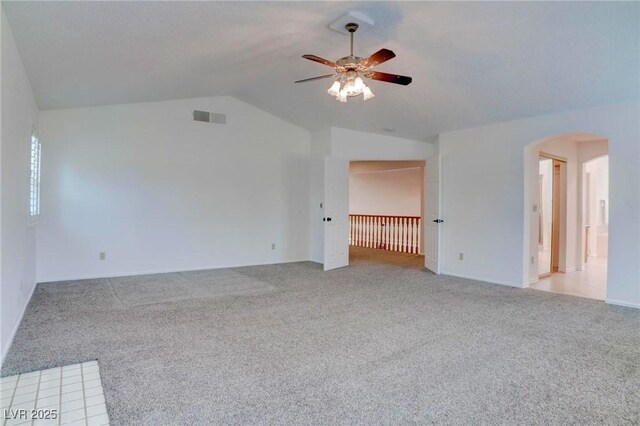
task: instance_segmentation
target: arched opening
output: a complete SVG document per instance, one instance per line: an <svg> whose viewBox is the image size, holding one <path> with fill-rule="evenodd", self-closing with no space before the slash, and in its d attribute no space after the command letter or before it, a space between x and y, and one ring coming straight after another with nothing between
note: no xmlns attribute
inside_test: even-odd
<svg viewBox="0 0 640 426"><path fill-rule="evenodd" d="M525 148L525 161L528 166L525 171L525 233L525 249L524 253L525 277L531 288L601 300L606 298L607 255L608 239L608 140L604 136L582 133L570 133L550 137L535 142Z"/></svg>

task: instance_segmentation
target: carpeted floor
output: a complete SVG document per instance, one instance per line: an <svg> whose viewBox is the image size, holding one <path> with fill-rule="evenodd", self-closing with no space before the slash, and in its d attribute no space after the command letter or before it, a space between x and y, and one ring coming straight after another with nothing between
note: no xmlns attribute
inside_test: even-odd
<svg viewBox="0 0 640 426"><path fill-rule="evenodd" d="M640 311L595 301L532 290L518 289L431 274L419 267L420 259L376 260L378 254L354 253L351 267L324 273L318 264L300 263L38 285L2 371L2 375L98 359L112 424L380 424L403 423L477 424L640 424Z"/></svg>

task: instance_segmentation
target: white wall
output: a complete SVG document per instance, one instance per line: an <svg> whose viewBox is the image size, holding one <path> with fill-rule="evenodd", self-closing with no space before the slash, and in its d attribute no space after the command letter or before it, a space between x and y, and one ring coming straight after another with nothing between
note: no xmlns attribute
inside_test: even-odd
<svg viewBox="0 0 640 426"><path fill-rule="evenodd" d="M590 226L589 240L584 242L589 246L587 251L590 256L606 258L607 256L608 222L608 214L609 198L608 194L609 186L608 178L609 174L608 157L600 157L584 164L584 169L585 177L584 182L587 183L587 176L589 176L589 187L590 197L587 197L587 192L585 187L585 224Z"/></svg>
<svg viewBox="0 0 640 426"><path fill-rule="evenodd" d="M608 285L607 298L609 302L640 307L640 120L640 110L638 100L613 105L541 116L441 134L439 139L442 167L443 248L441 252L444 273L470 277L515 286L526 286L529 280L527 263L530 255L530 226L533 219L532 206L525 204L537 183L525 178L537 164L537 156L531 146L549 137L567 133L582 132L600 135L609 139L610 180L610 208ZM464 261L458 261L458 252L465 252Z"/></svg>
<svg viewBox="0 0 640 426"><path fill-rule="evenodd" d="M350 171L349 186L349 210L350 214L387 215L392 216L421 216L422 171L419 167L368 172L358 172Z"/></svg>
<svg viewBox="0 0 640 426"><path fill-rule="evenodd" d="M1 102L1 140L0 151L1 199L0 217L0 304L1 308L0 349L2 362L5 357L36 283L36 226L29 227L29 166L30 144L32 127L37 125L38 112L34 96L17 49L9 24L1 7L1 56Z"/></svg>
<svg viewBox="0 0 640 426"><path fill-rule="evenodd" d="M599 140L585 141L578 143L578 164L579 169L578 173L579 203L578 216L581 228L578 232L578 241L577 246L579 249L579 258L577 264L577 270L584 270L584 257L586 242L584 234L584 225L586 225L586 176L583 165L588 162L596 158L608 155L608 139ZM607 186L608 184L608 172L607 174Z"/></svg>
<svg viewBox="0 0 640 426"><path fill-rule="evenodd" d="M308 259L309 181L310 135L307 131L230 97L209 98L45 111L40 115L40 136L46 148L42 168L42 215L38 238L38 281L46 281L282 262ZM193 109L227 114L227 125L219 125L192 121ZM106 260L99 260L99 252L106 252Z"/></svg>
<svg viewBox="0 0 640 426"><path fill-rule="evenodd" d="M434 151L434 146L430 143L406 139L383 135L363 132L341 128L331 127L331 146L330 155L332 156L352 160L423 160L433 155Z"/></svg>

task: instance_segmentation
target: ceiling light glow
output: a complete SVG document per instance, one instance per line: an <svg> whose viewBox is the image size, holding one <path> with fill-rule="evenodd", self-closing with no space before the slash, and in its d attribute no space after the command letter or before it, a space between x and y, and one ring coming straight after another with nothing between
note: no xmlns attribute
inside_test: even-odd
<svg viewBox="0 0 640 426"><path fill-rule="evenodd" d="M370 99L375 96L370 89L364 82L359 73L354 73L346 77L342 77L334 82L327 92L330 95L334 97L341 102L347 102L348 97L355 97L363 94L364 101Z"/></svg>

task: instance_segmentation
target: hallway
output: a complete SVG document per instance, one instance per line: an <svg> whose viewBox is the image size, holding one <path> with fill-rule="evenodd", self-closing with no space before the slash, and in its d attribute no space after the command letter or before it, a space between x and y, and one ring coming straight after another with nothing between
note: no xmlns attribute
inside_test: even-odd
<svg viewBox="0 0 640 426"><path fill-rule="evenodd" d="M530 285L529 288L546 291L554 293L581 297L599 300L605 300L606 296L607 274L607 258L589 257L584 270L567 273L555 273L536 282Z"/></svg>
<svg viewBox="0 0 640 426"><path fill-rule="evenodd" d="M349 266L368 266L378 264L389 265L399 267L418 269L424 269L424 255L404 253L377 249L354 246L349 246Z"/></svg>

